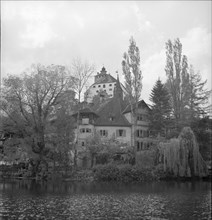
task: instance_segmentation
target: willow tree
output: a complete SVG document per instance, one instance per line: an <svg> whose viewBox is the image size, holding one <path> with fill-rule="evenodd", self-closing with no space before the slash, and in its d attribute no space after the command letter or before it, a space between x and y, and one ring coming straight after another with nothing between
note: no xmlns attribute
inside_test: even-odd
<svg viewBox="0 0 212 220"><path fill-rule="evenodd" d="M164 143L162 142L160 143L158 148L159 162L163 164L163 169L167 174L172 176L175 177L204 177L208 175L208 170L206 164L201 155L199 151L199 146L197 142L196 138L193 132L190 127L184 127L180 134L178 138L172 139L168 142Z"/></svg>
<svg viewBox="0 0 212 220"><path fill-rule="evenodd" d="M131 107L132 121L135 127L135 130L136 131L137 123L138 105L139 100L141 95L142 85L142 73L140 67L140 52L138 47L133 37L130 38L130 43L128 51L124 53L122 63L122 68L125 80L126 95L127 99L128 100ZM136 132L133 133L135 135L131 134L134 141L136 137Z"/></svg>
<svg viewBox="0 0 212 220"><path fill-rule="evenodd" d="M1 109L17 132L18 130L20 134L31 148L34 153L38 156L38 164L43 161L45 161L47 132L47 128L50 121L55 114L56 106L62 102L61 96L72 89L74 84L74 78L69 75L65 67L57 65L44 66L42 65L34 65L21 75L10 75L4 79L3 94L3 98L1 104Z"/></svg>

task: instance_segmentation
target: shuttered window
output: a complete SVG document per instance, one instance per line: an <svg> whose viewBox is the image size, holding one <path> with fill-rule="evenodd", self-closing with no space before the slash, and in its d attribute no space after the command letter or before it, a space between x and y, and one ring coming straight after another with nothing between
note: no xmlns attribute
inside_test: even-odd
<svg viewBox="0 0 212 220"><path fill-rule="evenodd" d="M139 151L143 150L143 142L137 141L137 151Z"/></svg>
<svg viewBox="0 0 212 220"><path fill-rule="evenodd" d="M116 136L119 137L126 137L126 130L124 129L117 129L116 132Z"/></svg>
<svg viewBox="0 0 212 220"><path fill-rule="evenodd" d="M80 131L80 133L85 133L85 128L81 128Z"/></svg>
<svg viewBox="0 0 212 220"><path fill-rule="evenodd" d="M142 130L138 129L136 133L137 138L138 137L142 137Z"/></svg>
<svg viewBox="0 0 212 220"><path fill-rule="evenodd" d="M101 130L99 131L100 135L100 136L107 137L108 135L108 131L106 130Z"/></svg>

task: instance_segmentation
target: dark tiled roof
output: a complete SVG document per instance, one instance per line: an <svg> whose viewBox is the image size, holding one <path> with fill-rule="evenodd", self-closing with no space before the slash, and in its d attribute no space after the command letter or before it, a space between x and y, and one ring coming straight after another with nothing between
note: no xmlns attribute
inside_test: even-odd
<svg viewBox="0 0 212 220"><path fill-rule="evenodd" d="M80 114L93 114L97 116L99 116L95 113L97 112L95 112L90 108L89 107L79 110ZM75 116L79 113L76 112L71 116Z"/></svg>
<svg viewBox="0 0 212 220"><path fill-rule="evenodd" d="M105 76L99 79L97 79L97 80L93 85L99 84L102 83L112 83L117 81L114 77L109 74L105 74Z"/></svg>
<svg viewBox="0 0 212 220"><path fill-rule="evenodd" d="M138 102L138 106L140 107L147 108L149 110L151 110L149 106L148 106L144 100L142 100ZM131 107L129 104L124 110L122 113L124 114L130 112L131 112ZM135 109L135 103L133 106L133 109Z"/></svg>
<svg viewBox="0 0 212 220"><path fill-rule="evenodd" d="M123 126L130 127L131 125L122 113L123 110L126 106L125 102L118 96L115 95L115 96L102 105L97 111L97 113L99 116L99 117L96 121L95 125L98 126ZM114 119L112 120L111 121L111 116Z"/></svg>

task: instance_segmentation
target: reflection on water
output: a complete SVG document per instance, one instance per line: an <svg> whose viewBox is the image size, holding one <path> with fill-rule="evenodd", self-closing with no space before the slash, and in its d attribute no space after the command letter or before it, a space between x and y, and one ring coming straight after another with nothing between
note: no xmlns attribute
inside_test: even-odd
<svg viewBox="0 0 212 220"><path fill-rule="evenodd" d="M210 209L211 199L210 201L211 188L209 182L161 182L133 184L101 183L91 183L87 184L62 182L46 183L37 183L33 181L25 181L13 181L0 182L0 219L193 219L210 219Z"/></svg>

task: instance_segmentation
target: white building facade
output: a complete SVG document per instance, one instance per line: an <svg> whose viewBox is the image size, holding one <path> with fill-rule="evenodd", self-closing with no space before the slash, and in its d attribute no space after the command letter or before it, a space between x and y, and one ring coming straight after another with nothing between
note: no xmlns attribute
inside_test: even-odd
<svg viewBox="0 0 212 220"><path fill-rule="evenodd" d="M84 95L84 99L87 103L91 103L93 102L93 98L94 96L99 94L100 93L106 93L109 98L112 98L114 94L114 90L116 87L117 79L115 79L112 75L108 74L104 66L100 72L99 74L97 71L97 75L95 77L94 84L91 85ZM121 83L121 87L125 94L125 89L123 85Z"/></svg>

